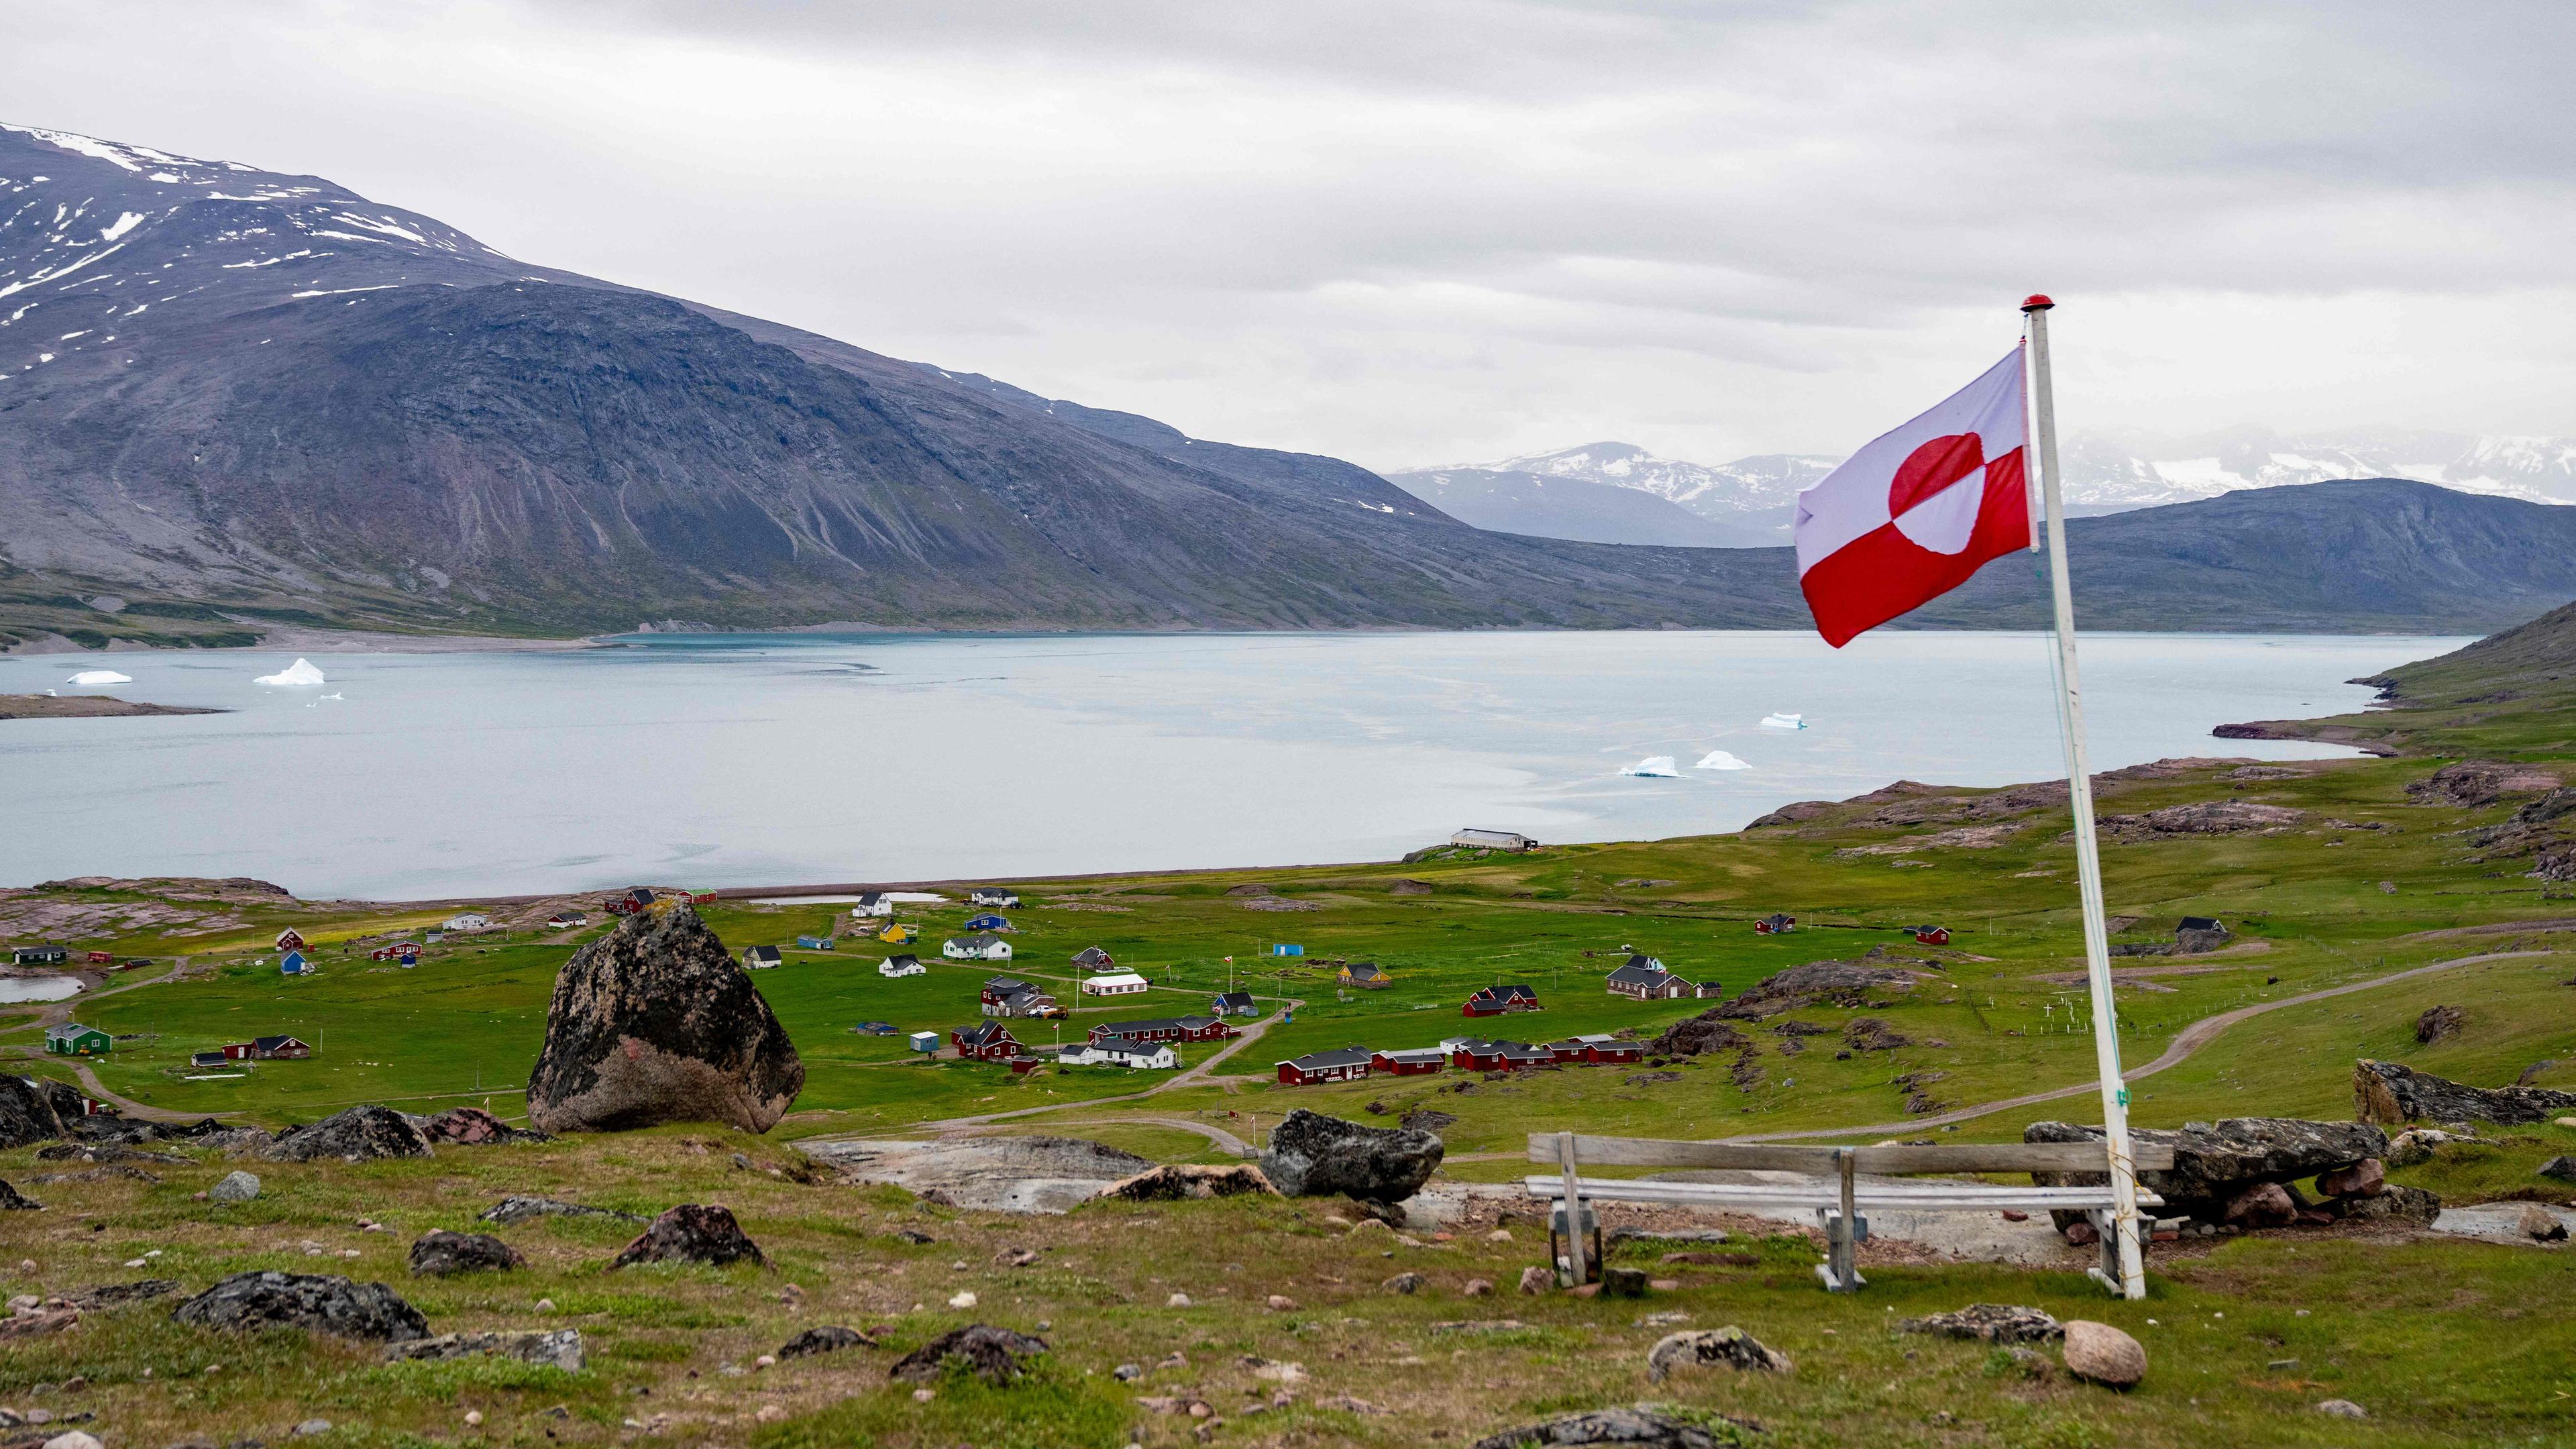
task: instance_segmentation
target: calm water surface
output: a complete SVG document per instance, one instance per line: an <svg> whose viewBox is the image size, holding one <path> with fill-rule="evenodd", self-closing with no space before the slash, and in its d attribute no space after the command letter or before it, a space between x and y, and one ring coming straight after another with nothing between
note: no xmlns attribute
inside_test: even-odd
<svg viewBox="0 0 2576 1449"><path fill-rule="evenodd" d="M0 723L0 884L77 874L257 875L307 896L406 898L584 889L648 881L708 887L1388 859L1471 823L1572 842L1728 831L1788 800L1848 796L1900 778L1985 786L2062 776L2044 637L2000 633L1870 634L1840 652L1790 633L1669 632L1063 637L668 637L576 652L313 656L329 681L317 690L255 686L293 654L182 652L114 655L126 698L232 709L236 714ZM2096 768L2190 753L2316 758L2333 747L2209 739L2215 723L2358 708L2370 691L2341 682L2458 646L2453 638L2101 635L2083 640L2083 664ZM0 693L59 688L97 656L0 658ZM1682 779L1633 778L1617 771L1655 754L1676 756ZM1740 772L1692 769L1713 748L1748 762ZM1774 710L1804 714L1802 732L1759 727Z"/></svg>

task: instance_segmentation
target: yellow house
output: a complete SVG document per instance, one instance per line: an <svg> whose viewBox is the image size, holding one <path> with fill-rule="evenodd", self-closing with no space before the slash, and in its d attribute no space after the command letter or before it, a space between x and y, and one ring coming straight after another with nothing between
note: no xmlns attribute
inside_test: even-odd
<svg viewBox="0 0 2576 1449"><path fill-rule="evenodd" d="M1336 973L1340 984L1370 989L1382 988L1391 983L1391 975L1371 961L1360 961L1346 964Z"/></svg>
<svg viewBox="0 0 2576 1449"><path fill-rule="evenodd" d="M918 927L900 924L890 924L877 933L877 939L885 943L897 945L911 944L919 938Z"/></svg>

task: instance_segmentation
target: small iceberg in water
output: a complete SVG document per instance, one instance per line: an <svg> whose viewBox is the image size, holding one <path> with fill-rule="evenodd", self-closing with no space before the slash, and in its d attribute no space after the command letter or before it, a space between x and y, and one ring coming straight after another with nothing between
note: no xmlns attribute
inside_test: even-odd
<svg viewBox="0 0 2576 1449"><path fill-rule="evenodd" d="M1679 773L1673 755L1650 756L1634 765L1622 768L1619 773L1624 776L1656 778L1677 778Z"/></svg>
<svg viewBox="0 0 2576 1449"><path fill-rule="evenodd" d="M1786 730L1800 730L1806 728L1801 713L1776 712L1767 715L1759 722L1762 728Z"/></svg>
<svg viewBox="0 0 2576 1449"><path fill-rule="evenodd" d="M1743 770L1753 768L1750 764L1722 749L1711 751L1696 763L1695 768L1705 770Z"/></svg>
<svg viewBox="0 0 2576 1449"><path fill-rule="evenodd" d="M323 672L300 656L293 664L278 673L256 677L254 684L276 687L317 687L326 682Z"/></svg>
<svg viewBox="0 0 2576 1449"><path fill-rule="evenodd" d="M82 671L71 677L69 683L82 686L99 686L132 683L132 677L116 671L100 669Z"/></svg>

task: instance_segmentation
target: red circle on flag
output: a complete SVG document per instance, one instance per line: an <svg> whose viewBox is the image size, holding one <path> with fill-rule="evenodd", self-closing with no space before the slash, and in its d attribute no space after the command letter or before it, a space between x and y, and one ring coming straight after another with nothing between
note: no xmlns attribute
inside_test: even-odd
<svg viewBox="0 0 2576 1449"><path fill-rule="evenodd" d="M1898 517L1985 466L1980 437L1974 432L1931 439L1914 449L1894 472L1889 491L1889 516Z"/></svg>

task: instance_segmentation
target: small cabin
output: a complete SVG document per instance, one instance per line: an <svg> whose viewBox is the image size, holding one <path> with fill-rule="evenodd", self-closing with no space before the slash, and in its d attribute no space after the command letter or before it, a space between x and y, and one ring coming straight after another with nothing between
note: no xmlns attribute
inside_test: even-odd
<svg viewBox="0 0 2576 1449"><path fill-rule="evenodd" d="M66 1022L48 1028L43 1036L47 1054L71 1056L96 1056L108 1054L113 1049L113 1038L105 1031L75 1022Z"/></svg>
<svg viewBox="0 0 2576 1449"><path fill-rule="evenodd" d="M1785 934L1792 932L1796 927L1795 917L1784 913L1775 913L1755 920L1753 927L1755 933L1764 935Z"/></svg>
<svg viewBox="0 0 2576 1449"><path fill-rule="evenodd" d="M891 917L894 903L889 893L878 891L863 892L853 904L849 913L854 919L875 919Z"/></svg>
<svg viewBox="0 0 2576 1449"><path fill-rule="evenodd" d="M1948 927L1936 925L1922 925L1911 928L1912 938L1919 944L1937 946L1947 945L1951 939L1951 933Z"/></svg>
<svg viewBox="0 0 2576 1449"><path fill-rule="evenodd" d="M191 1067L200 1069L222 1067L231 1059L226 1050L219 1048L193 1052L190 1058Z"/></svg>
<svg viewBox="0 0 2576 1449"><path fill-rule="evenodd" d="M314 968L308 958L301 951L289 950L280 960L279 967L281 974L289 976L299 976L313 973Z"/></svg>
<svg viewBox="0 0 2576 1449"><path fill-rule="evenodd" d="M56 965L68 963L68 949L57 945L13 947L12 956L13 965Z"/></svg>
<svg viewBox="0 0 2576 1449"><path fill-rule="evenodd" d="M1173 1069L1179 1065L1178 1055L1168 1042L1149 1041L1119 1034L1095 1035L1086 1042L1065 1048L1059 1055L1059 1061L1073 1065L1111 1065L1137 1069Z"/></svg>
<svg viewBox="0 0 2576 1449"><path fill-rule="evenodd" d="M568 910L555 913L548 918L547 924L550 929L564 929L584 927L590 923L586 912L575 910Z"/></svg>
<svg viewBox="0 0 2576 1449"><path fill-rule="evenodd" d="M754 945L745 947L741 955L742 965L747 969L759 970L776 968L782 963L783 954L780 948L774 945Z"/></svg>
<svg viewBox="0 0 2576 1449"><path fill-rule="evenodd" d="M1540 1003L1532 987L1519 984L1487 986L1473 994L1463 1006L1463 1015L1476 1017L1541 1010Z"/></svg>
<svg viewBox="0 0 2576 1449"><path fill-rule="evenodd" d="M1538 850L1541 844L1533 838L1516 832L1474 828L1463 828L1453 833L1449 843L1453 846L1475 849L1499 850L1524 853Z"/></svg>
<svg viewBox="0 0 2576 1449"><path fill-rule="evenodd" d="M1094 976L1081 981L1079 988L1084 995L1109 996L1144 993L1151 987L1146 978L1132 971Z"/></svg>
<svg viewBox="0 0 2576 1449"><path fill-rule="evenodd" d="M915 926L899 924L891 924L876 933L876 939L884 943L894 945L906 945L914 943L919 937L919 929Z"/></svg>
<svg viewBox="0 0 2576 1449"><path fill-rule="evenodd" d="M1624 1041L1611 1036L1599 1034L1584 1034L1573 1039L1583 1047L1582 1060L1594 1064L1630 1064L1642 1061L1645 1054L1644 1044L1636 1041Z"/></svg>
<svg viewBox="0 0 2576 1449"><path fill-rule="evenodd" d="M1009 943L988 932L947 939L942 946L942 955L950 959L1004 961L1012 959L1012 949Z"/></svg>
<svg viewBox="0 0 2576 1449"><path fill-rule="evenodd" d="M1254 1017L1260 1015L1260 1010L1251 992L1243 990L1220 992L1213 999L1210 1012L1218 1017L1231 1016Z"/></svg>
<svg viewBox="0 0 2576 1449"><path fill-rule="evenodd" d="M926 966L914 955L902 954L887 957L879 965L877 974L890 979L926 975Z"/></svg>
<svg viewBox="0 0 2576 1449"><path fill-rule="evenodd" d="M1505 1043L1473 1038L1453 1039L1443 1044L1449 1050L1451 1064L1462 1070L1488 1071L1501 1069L1503 1065L1502 1051Z"/></svg>
<svg viewBox="0 0 2576 1449"><path fill-rule="evenodd" d="M1337 980L1344 985L1367 990L1382 989L1392 984L1392 976L1372 961L1356 961L1345 964L1337 974Z"/></svg>
<svg viewBox="0 0 2576 1449"><path fill-rule="evenodd" d="M1277 1081L1290 1085L1307 1085L1325 1082L1364 1079L1371 1073L1372 1054L1365 1049L1351 1047L1312 1053L1276 1064Z"/></svg>
<svg viewBox="0 0 2576 1449"><path fill-rule="evenodd" d="M1007 918L999 914L987 913L971 917L965 923L965 929L970 932L1008 932L1016 930Z"/></svg>
<svg viewBox="0 0 2576 1449"><path fill-rule="evenodd" d="M968 898L969 905L999 909L1013 909L1021 906L1021 897L1014 889L1001 887L983 887L970 890Z"/></svg>
<svg viewBox="0 0 2576 1449"><path fill-rule="evenodd" d="M1371 1069L1373 1073L1401 1076L1437 1073L1447 1065L1448 1057L1437 1048L1430 1048L1375 1051L1371 1057Z"/></svg>
<svg viewBox="0 0 2576 1449"><path fill-rule="evenodd" d="M987 1020L970 1027L959 1028L951 1033L949 1039L962 1057L972 1060L1001 1060L1024 1054L1021 1045L1004 1024L997 1020Z"/></svg>
<svg viewBox="0 0 2576 1449"><path fill-rule="evenodd" d="M997 999L983 1003L982 1010L987 1016L1009 1018L1061 1018L1067 1013L1052 995L1032 985L1023 985L1016 990L1005 993Z"/></svg>
<svg viewBox="0 0 2576 1449"><path fill-rule="evenodd" d="M493 923L487 914L476 912L465 912L450 918L443 923L443 929L456 932L474 932L490 929Z"/></svg>
<svg viewBox="0 0 2576 1449"><path fill-rule="evenodd" d="M1275 957L1302 957L1304 953L1303 945L1294 943L1276 943L1271 948L1270 954Z"/></svg>
<svg viewBox="0 0 2576 1449"><path fill-rule="evenodd" d="M797 948L814 951L831 951L836 949L836 939L831 936L800 934L796 939Z"/></svg>
<svg viewBox="0 0 2576 1449"><path fill-rule="evenodd" d="M1071 964L1084 969L1095 971L1107 971L1114 968L1115 963L1113 955L1099 946L1089 946L1071 956Z"/></svg>
<svg viewBox="0 0 2576 1449"><path fill-rule="evenodd" d="M920 1031L909 1034L907 1047L914 1052L926 1054L935 1054L940 1047L941 1039L938 1033L930 1031Z"/></svg>
<svg viewBox="0 0 2576 1449"><path fill-rule="evenodd" d="M274 948L280 951L307 949L308 942L296 929L289 927L279 931L274 938Z"/></svg>
<svg viewBox="0 0 2576 1449"><path fill-rule="evenodd" d="M111 965L115 962L112 952L100 950L92 950L85 953L86 964L103 965Z"/></svg>
<svg viewBox="0 0 2576 1449"><path fill-rule="evenodd" d="M1689 995L1690 984L1671 974L1654 958L1642 955L1631 955L1626 962L1611 972L1605 980L1607 993L1639 1000L1672 999Z"/></svg>
<svg viewBox="0 0 2576 1449"><path fill-rule="evenodd" d="M257 1060L291 1060L308 1058L314 1053L311 1046L290 1035L270 1035L253 1038L249 1045L248 1057Z"/></svg>

